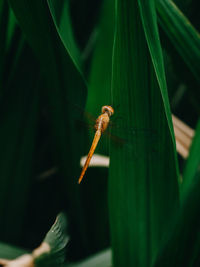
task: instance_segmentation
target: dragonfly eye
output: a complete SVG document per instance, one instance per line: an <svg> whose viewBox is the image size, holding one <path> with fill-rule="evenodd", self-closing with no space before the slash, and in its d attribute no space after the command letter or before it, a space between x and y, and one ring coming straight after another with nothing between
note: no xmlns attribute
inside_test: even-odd
<svg viewBox="0 0 200 267"><path fill-rule="evenodd" d="M103 106L102 109L102 113L103 113L107 112L109 116L113 115L114 113L114 109L110 106Z"/></svg>

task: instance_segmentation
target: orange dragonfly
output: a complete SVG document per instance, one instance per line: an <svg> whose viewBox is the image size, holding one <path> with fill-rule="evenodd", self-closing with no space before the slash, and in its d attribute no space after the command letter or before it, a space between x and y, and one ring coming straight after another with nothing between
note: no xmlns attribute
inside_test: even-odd
<svg viewBox="0 0 200 267"><path fill-rule="evenodd" d="M152 136L156 137L155 133L156 132L150 129L134 129L136 128L122 129L122 128L115 125L115 127L114 127L117 131L117 135L109 134L111 138L116 142L113 143L123 144L123 146L127 148L131 157L132 157L150 149L152 153L157 153L157 149L155 147L156 142L157 138L154 138L154 141L151 137L151 142L149 142L149 136L152 137ZM95 126L96 131L92 144L85 162L80 175L78 182L80 184L88 167L95 150L100 139L102 133L106 130L108 126L110 121L110 117L114 114L114 109L110 106L103 106L101 115L97 118ZM131 140L134 135L134 141L129 142L125 137L125 139L121 136L120 132L126 134L126 138L130 133L131 138ZM145 151L142 147L144 148L145 145ZM119 128L120 128L121 131L119 131ZM118 134L120 134L119 138ZM143 155L138 155L141 156Z"/></svg>
<svg viewBox="0 0 200 267"><path fill-rule="evenodd" d="M102 109L102 114L97 118L95 126L96 132L90 149L86 160L84 165L80 176L78 182L80 184L88 167L95 150L98 143L100 139L101 135L107 128L110 120L110 116L114 114L114 109L110 106L103 106Z"/></svg>

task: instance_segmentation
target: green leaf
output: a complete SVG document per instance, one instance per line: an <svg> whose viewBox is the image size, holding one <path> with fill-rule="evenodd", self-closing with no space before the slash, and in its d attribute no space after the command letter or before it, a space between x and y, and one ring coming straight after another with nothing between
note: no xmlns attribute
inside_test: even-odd
<svg viewBox="0 0 200 267"><path fill-rule="evenodd" d="M62 1L51 0L47 0L51 14L58 33L66 49L71 57L72 61L73 61L80 73L81 71L81 57L79 49L74 39L73 32L73 31L70 18L69 1L62 0Z"/></svg>
<svg viewBox="0 0 200 267"><path fill-rule="evenodd" d="M57 217L56 221L55 222L47 234L42 244L46 243L49 247L49 251L45 253L45 252L35 257L34 262L36 266L49 266L47 267L54 266L62 266L65 260L66 251L66 247L69 240L68 236L66 234L66 229L67 225L65 215L61 212ZM35 254L33 251L33 255Z"/></svg>
<svg viewBox="0 0 200 267"><path fill-rule="evenodd" d="M110 94L112 62L112 54L114 31L114 1L112 0L106 1L105 0L103 4L101 12L102 16L99 25L96 30L97 34L96 44L92 60L91 69L89 80L87 105L87 110L93 114L99 114L99 107L110 103Z"/></svg>
<svg viewBox="0 0 200 267"><path fill-rule="evenodd" d="M57 217L55 222L47 234L44 240L39 247L35 249L32 253L28 253L20 249L3 244L0 244L1 251L1 255L4 259L0 259L0 263L3 260L7 261L8 267L9 266L43 266L41 267L48 266L48 267L63 266L65 259L66 246L69 239L66 234L66 219L64 214L60 213ZM12 261L8 260L11 259Z"/></svg>
<svg viewBox="0 0 200 267"><path fill-rule="evenodd" d="M16 242L23 231L23 227L22 223L25 215L30 189L30 183L32 175L33 160L33 156L35 145L35 140L36 128L38 117L39 98L38 95L40 77L38 71L38 66L29 48L22 40L23 46L23 50L21 50L16 59L17 64L21 64L21 68L15 68L11 70L12 76L12 80L5 80L4 86L1 91L2 95L1 100L1 114L5 114L1 118L0 144L2 149L0 155L0 175L1 179L0 196L0 214L1 218L0 223L0 233L2 240L9 242ZM13 218L15 219L13 225ZM30 60L32 63L30 66Z"/></svg>
<svg viewBox="0 0 200 267"><path fill-rule="evenodd" d="M88 246L85 227L82 204L79 192L80 188L77 183L79 172L79 161L81 153L81 141L80 134L76 126L76 120L81 118L80 111L74 108L74 102L77 106L84 107L86 96L86 86L82 77L71 58L74 53L69 53L65 48L53 21L49 11L49 7L45 1L40 1L10 0L9 2L23 32L34 51L41 65L42 72L45 80L45 84L42 92L48 104L50 116L51 133L52 137L53 153L56 163L60 168L62 174L63 174L61 182L63 185L60 194L65 198L71 219L70 223L73 230L70 234L75 252L77 257L81 254L88 250ZM78 251L77 246L80 248Z"/></svg>
<svg viewBox="0 0 200 267"><path fill-rule="evenodd" d="M111 81L112 59L112 53L114 33L114 0L105 0L102 7L101 12L101 20L96 30L96 44L93 55L91 66L91 71L89 76L88 87L88 96L87 100L86 109L88 111L92 114L99 114L102 106L110 104L111 100L110 91ZM99 146L97 146L96 153L104 154L108 154L108 143L106 138L102 138L101 142ZM93 138L93 135L89 137Z"/></svg>
<svg viewBox="0 0 200 267"><path fill-rule="evenodd" d="M118 129L111 131L125 140L123 145L117 146L111 143L110 152L109 198L111 234L114 266L150 266L161 243L163 233L178 205L177 163L172 124L167 92L162 56L157 27L153 1L130 1L116 0L116 30L114 44L112 88L113 106L117 107L114 113L121 118Z"/></svg>
<svg viewBox="0 0 200 267"><path fill-rule="evenodd" d="M184 169L183 176L183 183L181 186L181 196L184 200L184 196L190 186L194 181L196 175L199 170L200 162L200 120L199 120L195 131L195 135L193 139L189 154L189 158L187 160L186 165Z"/></svg>
<svg viewBox="0 0 200 267"><path fill-rule="evenodd" d="M3 73L4 61L5 54L6 48L6 31L8 20L8 6L6 1L1 1L0 4L0 59L1 57L0 66L0 84L2 84Z"/></svg>
<svg viewBox="0 0 200 267"><path fill-rule="evenodd" d="M162 246L155 261L154 267L164 267L187 266L199 266L200 258L200 218L199 214L200 196L199 192L200 184L200 173L199 171L195 178L188 188L187 192L184 196L183 202L177 217L174 218L174 221L169 230L165 235Z"/></svg>
<svg viewBox="0 0 200 267"><path fill-rule="evenodd" d="M165 75L164 65L161 46L159 36L158 30L156 13L154 4L154 0L147 1L149 0L142 1L138 0L139 5L141 14L142 21L146 38L152 61L154 67L160 90L165 110L169 128L174 147L174 151L176 154L175 144L175 140L173 128L172 123L171 113L168 98L167 87ZM177 168L177 175L178 173L178 166ZM176 160L176 155L175 158Z"/></svg>
<svg viewBox="0 0 200 267"><path fill-rule="evenodd" d="M100 252L94 255L93 255L86 259L80 262L72 264L68 264L65 266L72 267L105 267L110 267L111 265L111 249L106 249L108 250L102 251Z"/></svg>
<svg viewBox="0 0 200 267"><path fill-rule="evenodd" d="M195 76L198 82L200 82L200 55L199 51L200 43L200 36L199 34L184 15L171 0L156 0L156 7L158 11L159 24L160 24L167 35L180 55L191 70Z"/></svg>
<svg viewBox="0 0 200 267"><path fill-rule="evenodd" d="M12 259L20 256L27 253L28 252L23 249L13 246L3 243L0 243L0 258L8 259Z"/></svg>

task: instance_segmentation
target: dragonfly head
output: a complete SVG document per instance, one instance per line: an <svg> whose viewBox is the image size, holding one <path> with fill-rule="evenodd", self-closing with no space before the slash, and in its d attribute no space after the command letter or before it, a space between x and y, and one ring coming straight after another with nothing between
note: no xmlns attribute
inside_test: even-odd
<svg viewBox="0 0 200 267"><path fill-rule="evenodd" d="M114 114L114 109L110 106L103 106L102 109L102 113L103 113L107 112L109 116L109 117Z"/></svg>

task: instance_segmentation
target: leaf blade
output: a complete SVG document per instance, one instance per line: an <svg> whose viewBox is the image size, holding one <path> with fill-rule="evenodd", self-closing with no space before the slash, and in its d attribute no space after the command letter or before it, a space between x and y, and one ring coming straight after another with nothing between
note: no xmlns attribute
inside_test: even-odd
<svg viewBox="0 0 200 267"><path fill-rule="evenodd" d="M110 152L109 197L110 221L114 266L150 266L160 244L162 234L178 204L178 191L176 158L171 120L171 116L166 88L166 84L162 62L158 62L162 57L161 52L158 57L154 55L157 47L161 50L154 18L155 10L149 10L149 4L140 2L142 8L138 6L138 1L117 1L116 2L116 30L114 44L112 88L113 104L119 108L114 112L124 119L119 123L123 130L117 134L122 138L128 139L130 143L120 148L111 143ZM131 128L151 130L157 134L153 142L147 135L128 135L125 129ZM145 31L147 20L144 24L144 14L148 13L145 17L153 27L149 27L152 32ZM149 35L157 37L150 40ZM154 8L152 1L150 8Z"/></svg>

